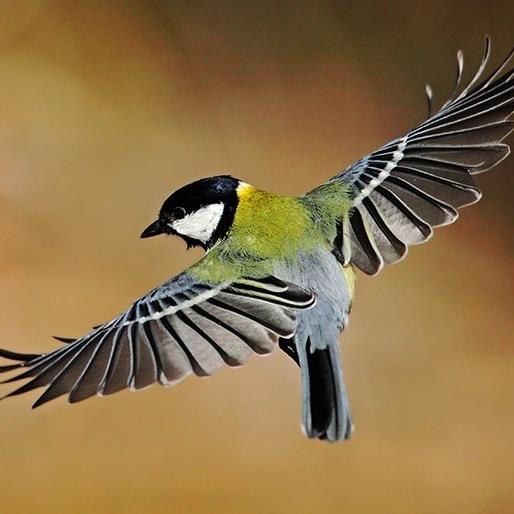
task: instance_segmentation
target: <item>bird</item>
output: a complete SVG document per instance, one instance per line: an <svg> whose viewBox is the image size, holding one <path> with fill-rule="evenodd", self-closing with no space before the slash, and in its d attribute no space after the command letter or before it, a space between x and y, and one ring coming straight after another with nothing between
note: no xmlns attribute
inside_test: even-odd
<svg viewBox="0 0 514 514"><path fill-rule="evenodd" d="M302 387L301 424L306 437L332 442L349 439L355 430L343 374L339 338L348 323L354 295L356 270L372 276L406 256L409 247L431 239L435 227L451 224L457 219L459 208L476 203L482 197L473 176L499 164L511 151L504 141L514 128L514 70L511 63L514 48L496 69L486 74L492 43L487 35L482 60L469 82L462 86L463 53L457 53L457 76L454 90L446 102L432 114L433 90L427 85L428 114L425 120L409 131L361 159L301 197L287 196L261 190L230 175L211 176L192 182L173 192L163 203L156 220L143 231L141 238L169 235L181 237L189 247L200 247L206 252L193 266L136 300L126 311L78 338L56 338L63 344L50 352L29 354L0 349L0 357L13 362L0 367L0 373L9 373L2 383L25 382L2 398L44 388L33 408L66 394L72 404L96 395L108 395L124 389L138 390L155 383L170 387L189 375L208 376L225 366L236 367L245 363L252 354L267 355L278 346L299 367Z"/></svg>

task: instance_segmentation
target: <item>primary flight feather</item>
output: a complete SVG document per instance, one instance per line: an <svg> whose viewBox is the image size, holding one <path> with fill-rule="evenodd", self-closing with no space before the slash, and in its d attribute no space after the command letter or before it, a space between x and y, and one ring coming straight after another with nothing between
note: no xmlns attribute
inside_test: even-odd
<svg viewBox="0 0 514 514"><path fill-rule="evenodd" d="M405 256L409 246L426 242L432 235L434 227L455 222L459 208L479 201L481 194L471 175L490 169L509 154L509 147L503 141L513 129L514 85L511 61L514 49L497 69L483 79L490 53L490 38L486 38L484 57L470 82L462 89L463 53L457 53L458 70L455 90L439 111L432 116L432 89L427 85L429 116L422 124L362 159L304 196L295 198L262 191L227 175L202 179L175 191L163 204L158 219L143 232L142 237L170 234L181 236L189 246L202 246L208 253L186 271L140 298L124 313L77 339L57 338L66 344L46 354L25 354L0 349L0 356L16 363L0 366L0 372L22 371L2 383L27 381L4 397L10 397L41 387L45 388L34 407L67 393L70 403L93 396L110 394L126 388L139 389L156 382L170 386L191 373L206 377L225 365L240 366L254 353L269 354L277 345L299 365L302 378L302 425L307 436L332 441L348 439L354 429L340 361L339 335L347 324L353 297L355 267L371 276Z"/></svg>

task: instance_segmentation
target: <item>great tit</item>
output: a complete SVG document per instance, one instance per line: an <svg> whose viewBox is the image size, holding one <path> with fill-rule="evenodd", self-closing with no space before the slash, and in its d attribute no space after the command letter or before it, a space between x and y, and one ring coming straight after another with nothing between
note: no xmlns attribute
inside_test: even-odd
<svg viewBox="0 0 514 514"><path fill-rule="evenodd" d="M78 402L96 394L106 395L128 388L137 390L155 383L172 385L191 373L206 377L225 365L240 366L254 353L269 354L277 345L300 366L302 385L302 425L306 436L335 442L351 437L353 424L340 361L339 336L347 324L354 293L354 268L372 276L406 256L408 247L428 241L435 227L452 223L459 216L456 209L477 202L481 195L471 176L493 167L508 155L510 147L502 142L513 129L514 93L514 71L510 63L514 49L500 67L483 79L490 52L490 39L486 38L484 57L468 86L460 87L464 59L459 51L457 82L453 93L436 114L431 115L432 92L427 85L429 117L414 129L348 167L323 184L298 198L263 191L226 174L195 181L172 193L163 204L157 220L142 233L143 238L166 234L181 236L189 246L201 246L207 254L187 270L137 300L128 310L77 339L59 339L67 344L47 353L29 355L0 349L0 356L18 362L0 367L1 373L23 368L22 372L3 382L30 380L5 396L17 395L41 387L46 388L33 407L68 393L69 402Z"/></svg>

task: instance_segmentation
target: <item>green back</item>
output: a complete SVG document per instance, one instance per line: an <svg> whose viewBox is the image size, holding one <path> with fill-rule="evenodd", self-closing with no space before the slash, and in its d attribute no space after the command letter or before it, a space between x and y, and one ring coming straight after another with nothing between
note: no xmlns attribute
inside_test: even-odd
<svg viewBox="0 0 514 514"><path fill-rule="evenodd" d="M263 277L272 273L274 263L281 261L294 261L300 251L305 252L320 247L331 248L336 234L336 220L349 209L349 203L344 186L340 183L328 183L300 198L283 196L258 190L246 184L242 184L238 190L239 202L233 224L226 238L216 243L206 256L189 270L190 274L202 281L215 284L240 278L244 276Z"/></svg>

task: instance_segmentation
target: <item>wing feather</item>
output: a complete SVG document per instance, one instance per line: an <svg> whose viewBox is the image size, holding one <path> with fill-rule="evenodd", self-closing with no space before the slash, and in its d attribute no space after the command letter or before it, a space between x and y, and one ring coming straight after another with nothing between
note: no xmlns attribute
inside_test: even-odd
<svg viewBox="0 0 514 514"><path fill-rule="evenodd" d="M360 160L332 179L328 183L342 181L351 195L352 206L349 212L341 214L335 246L344 263L352 263L366 273L372 275L378 273L384 265L397 262L405 256L409 245L422 243L431 237L433 228L454 222L458 216L457 209L477 202L481 196L480 190L475 186L472 175L485 171L495 166L509 154L509 146L502 141L514 130L514 121L510 120L514 110L514 70L510 69L514 48L494 72L483 79L491 51L490 38L487 37L481 62L467 85L462 90L463 56L459 50L457 58L457 77L453 92L437 113L406 134ZM430 113L432 104L432 92L430 86L426 88Z"/></svg>
<svg viewBox="0 0 514 514"><path fill-rule="evenodd" d="M0 349L0 356L20 362L0 367L0 373L22 368L22 372L3 382L12 382L25 379L31 379L7 395L14 396L41 387L46 389L32 406L36 407L67 393L72 404L98 394L111 394L126 388L137 390L155 383L170 385L193 373L200 376L209 376L225 365L238 366L244 363L252 353L266 354L272 351L279 339L293 337L296 328L295 311L312 307L316 299L310 292L271 277L242 279L238 281L214 286L196 281L186 272L155 289L137 301L124 313L78 339L66 339L65 345L46 354L23 354Z"/></svg>
<svg viewBox="0 0 514 514"><path fill-rule="evenodd" d="M109 361L105 376L99 388L98 392L103 395L109 395L127 388L132 375L134 366L134 357L128 334L128 326L122 325L113 329L112 344L113 351Z"/></svg>
<svg viewBox="0 0 514 514"><path fill-rule="evenodd" d="M112 344L112 340L107 332L98 344L95 351L87 365L71 390L69 396L70 403L74 403L96 395L99 389L106 372L111 354Z"/></svg>

